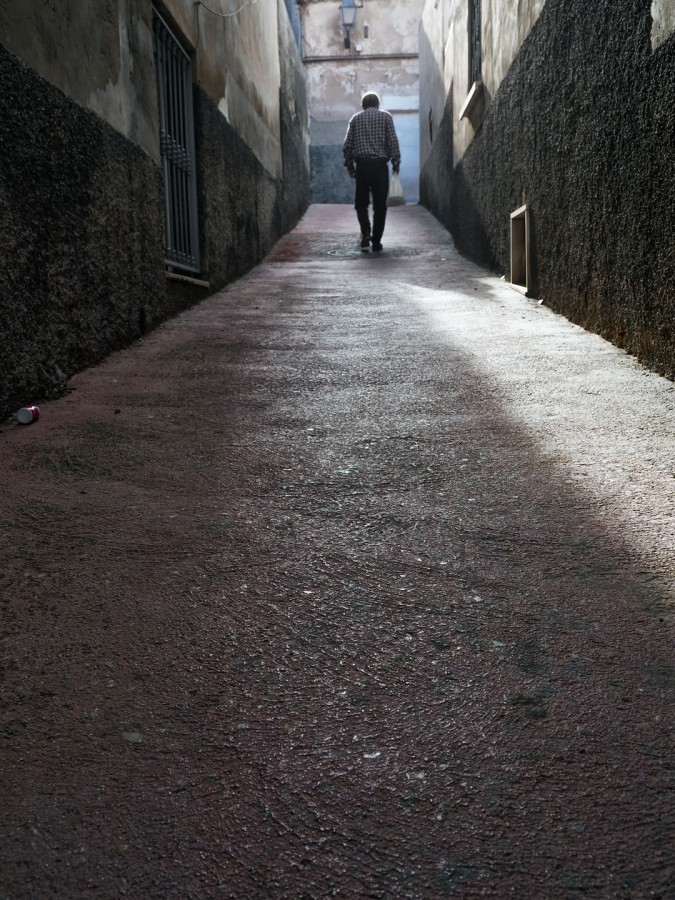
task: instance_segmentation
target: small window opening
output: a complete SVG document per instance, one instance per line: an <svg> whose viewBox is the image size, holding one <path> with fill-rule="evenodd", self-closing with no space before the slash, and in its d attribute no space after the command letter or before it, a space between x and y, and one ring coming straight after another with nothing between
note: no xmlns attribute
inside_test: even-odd
<svg viewBox="0 0 675 900"><path fill-rule="evenodd" d="M528 293L530 279L529 274L530 265L529 250L529 222L527 206L523 205L511 213L510 220L511 225L510 244L511 268L510 277L511 285L523 293Z"/></svg>

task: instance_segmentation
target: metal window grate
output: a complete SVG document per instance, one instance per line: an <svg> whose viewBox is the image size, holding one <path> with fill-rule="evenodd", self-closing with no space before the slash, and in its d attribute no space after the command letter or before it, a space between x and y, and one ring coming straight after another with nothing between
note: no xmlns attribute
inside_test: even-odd
<svg viewBox="0 0 675 900"><path fill-rule="evenodd" d="M192 93L192 67L190 59L160 15L154 11L154 50L158 82L160 122L160 150L163 172L165 203L165 260L167 264L194 272L200 271L194 131Z"/></svg>
<svg viewBox="0 0 675 900"><path fill-rule="evenodd" d="M482 80L482 70L481 57L482 53L481 38L481 0L470 0L469 5L469 87Z"/></svg>

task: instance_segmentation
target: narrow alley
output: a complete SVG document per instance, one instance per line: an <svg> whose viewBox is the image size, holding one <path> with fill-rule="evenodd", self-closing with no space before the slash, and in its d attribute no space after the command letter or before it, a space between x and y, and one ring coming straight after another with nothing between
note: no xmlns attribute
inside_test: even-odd
<svg viewBox="0 0 675 900"><path fill-rule="evenodd" d="M273 898L380 897L675 898L675 805L673 801L673 606L675 599L675 387L596 335L586 332L458 255L446 230L420 206L390 210L382 255L360 253L351 206L316 205L252 272L71 381L66 395L43 405L41 419L26 427L7 421L0 430L1 741L0 898Z"/></svg>

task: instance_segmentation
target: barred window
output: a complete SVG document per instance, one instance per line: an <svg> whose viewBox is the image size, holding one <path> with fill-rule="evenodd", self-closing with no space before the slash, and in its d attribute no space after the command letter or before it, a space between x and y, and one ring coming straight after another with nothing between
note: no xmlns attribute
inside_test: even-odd
<svg viewBox="0 0 675 900"><path fill-rule="evenodd" d="M164 184L165 212L165 260L168 265L194 272L200 271L193 105L192 62L163 18L155 10L153 36L158 85L160 121L160 147Z"/></svg>

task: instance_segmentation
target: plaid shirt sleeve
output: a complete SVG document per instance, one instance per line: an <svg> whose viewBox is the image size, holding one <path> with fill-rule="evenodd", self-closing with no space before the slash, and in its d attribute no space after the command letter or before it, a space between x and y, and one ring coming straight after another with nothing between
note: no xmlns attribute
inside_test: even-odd
<svg viewBox="0 0 675 900"><path fill-rule="evenodd" d="M349 123L343 147L344 165L350 170L354 170L354 162L355 158L354 149L354 134L353 127L354 116Z"/></svg>
<svg viewBox="0 0 675 900"><path fill-rule="evenodd" d="M388 158L390 158L394 168L400 167L400 149L398 139L395 130L392 116L387 113L386 127Z"/></svg>

